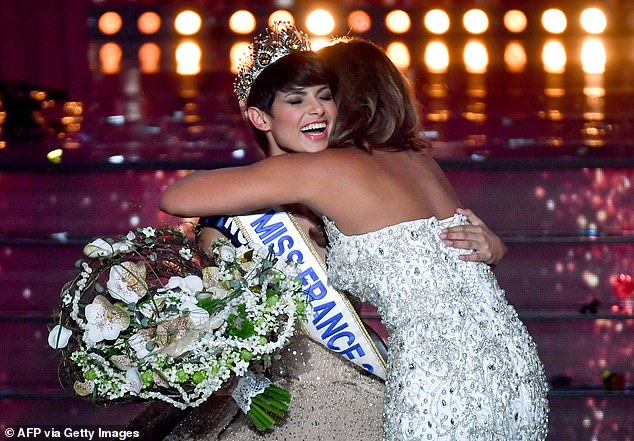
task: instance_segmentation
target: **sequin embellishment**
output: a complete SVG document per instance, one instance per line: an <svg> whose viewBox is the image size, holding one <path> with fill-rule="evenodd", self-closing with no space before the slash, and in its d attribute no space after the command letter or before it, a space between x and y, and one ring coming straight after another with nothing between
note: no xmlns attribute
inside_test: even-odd
<svg viewBox="0 0 634 441"><path fill-rule="evenodd" d="M457 215L443 221L432 218L406 222L361 235L347 236L340 232L332 221L325 219L326 231L330 240L328 256L328 276L334 286L352 293L376 306L390 333L384 413L384 439L389 441L404 440L516 440L533 441L546 439L548 422L547 381L534 343L513 307L509 305L490 268L485 263L463 262L456 257L462 252L445 246L438 235L443 228L468 222L464 216Z"/></svg>

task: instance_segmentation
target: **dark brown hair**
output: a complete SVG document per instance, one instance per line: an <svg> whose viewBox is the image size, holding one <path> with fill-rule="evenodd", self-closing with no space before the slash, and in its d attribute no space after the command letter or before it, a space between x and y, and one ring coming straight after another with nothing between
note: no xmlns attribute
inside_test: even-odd
<svg viewBox="0 0 634 441"><path fill-rule="evenodd" d="M329 144L334 147L353 146L370 151L375 148L391 150L422 150L429 147L429 143L418 135L420 123L415 100L409 83L387 56L383 50L371 42L359 39L353 39L340 42L324 48L319 51L320 58L335 75L337 84L333 89L334 96L337 107L337 118L329 139Z"/></svg>
<svg viewBox="0 0 634 441"><path fill-rule="evenodd" d="M263 70L253 83L247 101L247 107L255 107L270 115L272 106L277 92L286 92L294 88L315 86L323 84L327 84L332 87L336 81L333 73L327 69L315 52L297 51L285 56ZM254 133L256 140L268 155L269 147L266 137L262 132L254 128Z"/></svg>

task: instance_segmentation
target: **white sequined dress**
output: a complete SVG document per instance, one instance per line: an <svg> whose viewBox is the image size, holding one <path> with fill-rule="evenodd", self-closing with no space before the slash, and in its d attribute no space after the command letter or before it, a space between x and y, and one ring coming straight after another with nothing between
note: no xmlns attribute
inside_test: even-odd
<svg viewBox="0 0 634 441"><path fill-rule="evenodd" d="M428 440L510 441L514 440L537 441L546 439L548 422L547 386L543 368L534 343L513 307L509 305L488 264L462 261L456 257L464 251L446 247L439 237L442 228L467 223L465 216L456 215L443 221L431 218L405 222L365 234L349 236L341 233L332 221L324 219L330 243L328 258L328 276L334 286L375 304L390 333L384 416L384 438L389 441Z"/></svg>

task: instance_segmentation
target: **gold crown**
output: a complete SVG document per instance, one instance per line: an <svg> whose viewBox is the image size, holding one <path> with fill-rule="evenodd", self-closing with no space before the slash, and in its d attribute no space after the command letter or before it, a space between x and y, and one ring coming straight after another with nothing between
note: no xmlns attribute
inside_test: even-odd
<svg viewBox="0 0 634 441"><path fill-rule="evenodd" d="M275 22L272 28L267 28L266 32L256 36L238 64L238 72L234 81L234 91L240 101L246 102L254 81L264 69L290 53L298 51L310 51L311 47L309 37L288 22Z"/></svg>

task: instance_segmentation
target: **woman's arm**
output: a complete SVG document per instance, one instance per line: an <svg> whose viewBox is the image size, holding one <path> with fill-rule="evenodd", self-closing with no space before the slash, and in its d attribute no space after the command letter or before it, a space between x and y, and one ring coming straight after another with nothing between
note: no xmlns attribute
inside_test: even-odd
<svg viewBox="0 0 634 441"><path fill-rule="evenodd" d="M318 179L303 179L310 172L318 154L297 154L268 158L248 166L206 171L196 171L169 186L161 196L160 205L161 210L173 215L184 217L204 216L228 214L241 214L260 209L291 203L306 203L309 196L316 193L313 189L319 185Z"/></svg>
<svg viewBox="0 0 634 441"><path fill-rule="evenodd" d="M456 212L467 216L471 225L458 226L445 229L441 235L441 237L446 245L461 249L475 250L475 253L461 255L460 258L466 261L482 261L494 265L498 264L502 259L506 253L506 247L498 236L490 230L482 220L474 214L471 210L459 208Z"/></svg>

